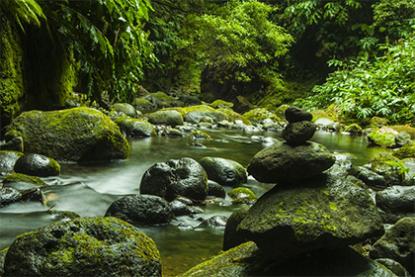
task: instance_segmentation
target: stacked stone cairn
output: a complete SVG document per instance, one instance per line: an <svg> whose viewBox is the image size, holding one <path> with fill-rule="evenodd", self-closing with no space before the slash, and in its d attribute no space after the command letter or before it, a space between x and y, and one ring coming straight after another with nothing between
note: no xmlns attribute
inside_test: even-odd
<svg viewBox="0 0 415 277"><path fill-rule="evenodd" d="M248 172L260 182L276 184L271 190L266 193L251 207L237 212L227 222L224 241L224 253L186 272L183 276L203 276L212 273L216 276L291 275L395 276L386 267L361 255L349 247L373 238L379 238L384 232L381 217L370 194L361 181L348 174L348 170L337 163L334 155L322 145L309 141L316 129L315 124L311 122L312 114L291 106L285 113L288 124L281 135L286 141L278 143L257 153L248 166Z"/></svg>

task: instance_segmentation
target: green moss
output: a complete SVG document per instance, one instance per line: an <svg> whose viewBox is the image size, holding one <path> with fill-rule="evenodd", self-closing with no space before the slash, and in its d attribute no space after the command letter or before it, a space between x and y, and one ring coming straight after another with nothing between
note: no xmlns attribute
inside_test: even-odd
<svg viewBox="0 0 415 277"><path fill-rule="evenodd" d="M391 170L397 171L400 175L404 176L409 170L406 166L405 163L398 158L394 156L390 153L380 153L371 160L371 166L373 170L377 171L382 169L386 167L390 167L390 171Z"/></svg>
<svg viewBox="0 0 415 277"><path fill-rule="evenodd" d="M275 114L264 108L256 108L247 112L242 115L246 120L248 120L253 123L259 123L266 119L270 119L274 121L275 122L283 122L284 120Z"/></svg>
<svg viewBox="0 0 415 277"><path fill-rule="evenodd" d="M388 119L380 117L374 116L376 117L372 117L369 121L369 127L374 128L380 128L384 126L388 125L389 121Z"/></svg>
<svg viewBox="0 0 415 277"><path fill-rule="evenodd" d="M247 204L255 202L257 198L255 194L251 189L244 187L238 187L233 189L227 194L232 198L232 202L236 204Z"/></svg>
<svg viewBox="0 0 415 277"><path fill-rule="evenodd" d="M377 129L373 130L368 134L368 138L371 143L382 147L392 147L396 144L395 139L396 134L395 134L393 130L391 130L388 128L380 128L382 129Z"/></svg>
<svg viewBox="0 0 415 277"><path fill-rule="evenodd" d="M389 127L398 132L404 132L408 133L411 137L413 139L415 139L415 128L409 125L391 125L393 126L389 126Z"/></svg>
<svg viewBox="0 0 415 277"><path fill-rule="evenodd" d="M249 120L245 117L238 113L234 111L230 108L220 108L215 111L222 113L226 115L228 121L232 121L241 120L244 124L249 125L251 125L251 121Z"/></svg>
<svg viewBox="0 0 415 277"><path fill-rule="evenodd" d="M192 130L192 136L196 138L197 139L205 139L209 140L212 139L210 135L207 132L199 130Z"/></svg>
<svg viewBox="0 0 415 277"><path fill-rule="evenodd" d="M214 101L208 106L210 106L216 109L221 108L233 108L234 104L231 102L226 101L221 99L218 99Z"/></svg>
<svg viewBox="0 0 415 277"><path fill-rule="evenodd" d="M46 184L43 180L38 177L34 176L25 175L25 174L16 173L12 173L8 175L7 175L3 181L4 183L19 182L25 182L33 184L40 186L45 186Z"/></svg>
<svg viewBox="0 0 415 277"><path fill-rule="evenodd" d="M1 18L0 23L2 27L0 30L0 95L0 127L3 128L19 113L21 108L20 101L23 95L24 90L23 81L23 53L20 39L16 30L14 30L9 22L3 18Z"/></svg>
<svg viewBox="0 0 415 277"><path fill-rule="evenodd" d="M193 105L195 106L181 107L177 107L162 109L165 110L175 110L179 112L183 117L187 114L191 112L215 112L217 111L213 108L207 105Z"/></svg>
<svg viewBox="0 0 415 277"><path fill-rule="evenodd" d="M412 142L412 143L404 145L404 146L394 151L393 155L399 158L400 159L411 158L415 158L415 142Z"/></svg>
<svg viewBox="0 0 415 277"><path fill-rule="evenodd" d="M352 135L359 135L363 133L363 129L362 128L359 124L355 123L353 123L351 124L346 126L344 130L347 132L348 132Z"/></svg>

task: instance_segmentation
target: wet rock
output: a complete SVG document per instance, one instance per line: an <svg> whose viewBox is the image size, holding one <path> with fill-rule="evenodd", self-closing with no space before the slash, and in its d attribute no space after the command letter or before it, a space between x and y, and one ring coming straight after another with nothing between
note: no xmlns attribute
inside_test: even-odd
<svg viewBox="0 0 415 277"><path fill-rule="evenodd" d="M135 109L131 104L125 103L116 103L111 106L111 109L115 111L126 115L133 118L137 116L136 110Z"/></svg>
<svg viewBox="0 0 415 277"><path fill-rule="evenodd" d="M322 145L312 142L308 142L307 144L294 147L284 143L277 143L270 147L264 149L256 154L248 166L248 172L258 181L267 183L284 182L293 182L301 180L305 180L319 175L324 171L330 168L335 162L335 157Z"/></svg>
<svg viewBox="0 0 415 277"><path fill-rule="evenodd" d="M60 173L60 166L58 162L51 158L38 154L26 154L19 158L16 162L14 168L14 172L30 175L42 177L54 176L58 176Z"/></svg>
<svg viewBox="0 0 415 277"><path fill-rule="evenodd" d="M374 261L380 264L381 264L387 268L397 276L404 277L409 277L411 276L409 272L399 263L391 259L385 258L380 258L382 259L377 259Z"/></svg>
<svg viewBox="0 0 415 277"><path fill-rule="evenodd" d="M255 202L257 198L254 192L248 188L244 187L239 187L231 190L228 194L231 199L232 199L232 203L237 204L247 204L249 205L255 203Z"/></svg>
<svg viewBox="0 0 415 277"><path fill-rule="evenodd" d="M393 212L398 213L415 212L415 186L405 187L407 186L392 186L376 193L376 201L378 206L384 210Z"/></svg>
<svg viewBox="0 0 415 277"><path fill-rule="evenodd" d="M288 262L282 263L279 261L270 261L268 257L264 255L258 249L253 242L246 242L206 261L192 268L179 276L184 277L227 276L357 276L378 276L391 277L395 276L392 272L382 265L364 257L348 247L334 250L322 250L302 255Z"/></svg>
<svg viewBox="0 0 415 277"><path fill-rule="evenodd" d="M352 124L346 126L344 130L346 132L353 136L363 135L363 130L361 126L360 125L356 123L352 123Z"/></svg>
<svg viewBox="0 0 415 277"><path fill-rule="evenodd" d="M134 224L145 225L168 223L174 216L169 203L160 197L151 195L129 195L121 198L112 203L106 212L106 216L113 216Z"/></svg>
<svg viewBox="0 0 415 277"><path fill-rule="evenodd" d="M46 184L43 180L35 176L31 176L23 174L17 173L11 173L4 178L3 183L5 185L7 185L9 183L26 183L34 185L41 187L41 186L45 186Z"/></svg>
<svg viewBox="0 0 415 277"><path fill-rule="evenodd" d="M226 197L226 193L224 187L216 182L209 180L208 183L208 190L207 194L208 196L212 196L221 198L225 198Z"/></svg>
<svg viewBox="0 0 415 277"><path fill-rule="evenodd" d="M175 216L191 215L193 212L191 208L192 207L190 207L181 201L176 199L169 203L169 204L172 211Z"/></svg>
<svg viewBox="0 0 415 277"><path fill-rule="evenodd" d="M405 175L407 168L403 162L397 158L389 154L385 153L379 155L372 159L369 165L366 166L371 170L380 175L384 177L386 186L398 186L403 184L405 179Z"/></svg>
<svg viewBox="0 0 415 277"><path fill-rule="evenodd" d="M363 188L361 181L352 176L342 177L335 175L328 175L325 180L315 180L313 184L305 184L301 187L284 188L276 186L261 197L250 209L247 215L242 221L238 227L249 240L253 240L259 248L275 259L289 258L305 252L320 248L337 248L353 244L375 236L381 235L383 230L381 217L369 192Z"/></svg>
<svg viewBox="0 0 415 277"><path fill-rule="evenodd" d="M7 253L8 249L9 248L5 248L1 250L0 251L0 276L4 276L4 267L5 257Z"/></svg>
<svg viewBox="0 0 415 277"><path fill-rule="evenodd" d="M161 264L159 252L153 240L129 224L115 218L109 217L105 218L81 218L62 223L53 224L29 233L19 236L10 247L6 255L4 268L6 276L161 276Z"/></svg>
<svg viewBox="0 0 415 277"><path fill-rule="evenodd" d="M201 158L200 163L206 171L209 179L214 181L222 185L227 186L237 186L243 184L247 182L247 174L246 170L242 165L237 162L232 160L214 157L206 157L202 159Z"/></svg>
<svg viewBox="0 0 415 277"><path fill-rule="evenodd" d="M169 128L167 129L166 130L165 135L169 136L170 137L183 137L184 135L179 129L173 128Z"/></svg>
<svg viewBox="0 0 415 277"><path fill-rule="evenodd" d="M317 126L319 129L331 132L336 132L340 131L340 124L328 118L319 118L313 122L317 125Z"/></svg>
<svg viewBox="0 0 415 277"><path fill-rule="evenodd" d="M410 144L412 142L411 137L411 135L405 132L400 132L396 135L395 140L395 146L397 147L401 147L405 145Z"/></svg>
<svg viewBox="0 0 415 277"><path fill-rule="evenodd" d="M23 139L21 136L17 136L15 137L9 138L5 144L0 145L0 149L3 150L15 151L20 152L24 152L24 148Z"/></svg>
<svg viewBox="0 0 415 277"><path fill-rule="evenodd" d="M224 120L228 120L229 119L224 113L217 110L209 106L205 105L197 105L199 106L194 106L183 108L181 110L184 115L184 117L185 121L190 123L197 124L201 122L201 121L205 121L206 123L206 118L211 118L212 121L216 123Z"/></svg>
<svg viewBox="0 0 415 277"><path fill-rule="evenodd" d="M15 188L11 185L12 186L5 186L1 188L0 189L0 207L3 207L17 202L26 201L37 201L43 203L44 199L44 197L42 193L39 188L35 187L28 189Z"/></svg>
<svg viewBox="0 0 415 277"><path fill-rule="evenodd" d="M173 200L178 196L183 196L196 201L201 201L205 199L207 195L207 174L201 165L191 158L183 158L176 160L170 160L166 162L157 163L148 169L144 174L141 181L140 190L141 194L157 195L169 201Z"/></svg>
<svg viewBox="0 0 415 277"><path fill-rule="evenodd" d="M129 137L135 138L150 137L155 134L155 130L154 126L150 123L142 119L138 119L127 117L120 117L115 121L123 132Z"/></svg>
<svg viewBox="0 0 415 277"><path fill-rule="evenodd" d="M287 121L291 123L303 121L311 121L312 119L312 114L308 112L302 110L296 107L288 107L285 111L285 117L287 120Z"/></svg>
<svg viewBox="0 0 415 277"><path fill-rule="evenodd" d="M388 147L394 147L396 144L395 138L398 134L398 132L388 127L383 127L381 128L372 130L368 135L368 139L370 144L375 146Z"/></svg>
<svg viewBox="0 0 415 277"><path fill-rule="evenodd" d="M304 143L308 140L311 139L314 134L316 130L316 125L313 123L309 121L298 121L300 122L289 123L283 131L282 136L286 141L289 145L294 146L300 145Z"/></svg>
<svg viewBox="0 0 415 277"><path fill-rule="evenodd" d="M161 110L163 111L159 111L151 113L152 114L147 114L148 119L150 123L158 125L166 125L174 127L178 125L183 125L183 118L181 114L177 111L173 110Z"/></svg>
<svg viewBox="0 0 415 277"><path fill-rule="evenodd" d="M47 112L37 111L24 112L13 121L7 133L7 137L13 137L22 136L24 143L24 149L26 153L39 153L57 159L80 161L94 161L126 158L129 153L129 144L120 131L118 127L110 118L99 111L94 109L83 107L71 109Z"/></svg>
<svg viewBox="0 0 415 277"><path fill-rule="evenodd" d="M352 175L361 180L367 185L371 187L379 188L383 188L386 187L386 182L385 178L381 175L380 175L375 172L364 166L354 166L356 167L352 167L352 169L350 172Z"/></svg>
<svg viewBox="0 0 415 277"><path fill-rule="evenodd" d="M225 251L229 249L237 246L247 241L249 241L240 233L242 232L238 232L237 228L240 223L245 217L247 214L250 207L247 205L242 205L241 208L232 213L230 217L228 219L226 223L225 232L224 230L223 249Z"/></svg>
<svg viewBox="0 0 415 277"><path fill-rule="evenodd" d="M12 172L15 164L18 159L23 155L23 153L14 151L9 151L3 150L5 151L0 151L0 174L4 174Z"/></svg>
<svg viewBox="0 0 415 277"><path fill-rule="evenodd" d="M403 265L412 275L414 273L415 247L415 217L406 217L401 219L390 228L386 230L385 234L373 245L373 249L370 253L370 257L375 258L388 258L396 261Z"/></svg>
<svg viewBox="0 0 415 277"><path fill-rule="evenodd" d="M264 120L273 120L271 121L280 123L284 121L281 117L276 114L264 108L254 108L256 109L252 109L247 112L243 114L243 117L253 123L260 124L264 122Z"/></svg>
<svg viewBox="0 0 415 277"><path fill-rule="evenodd" d="M226 224L227 218L226 216L213 216L208 219L203 221L198 227L206 227L210 228L219 229L225 228Z"/></svg>

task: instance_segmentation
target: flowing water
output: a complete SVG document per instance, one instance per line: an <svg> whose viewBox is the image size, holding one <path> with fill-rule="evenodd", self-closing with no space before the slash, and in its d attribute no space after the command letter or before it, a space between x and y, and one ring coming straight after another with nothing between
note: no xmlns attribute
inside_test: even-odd
<svg viewBox="0 0 415 277"><path fill-rule="evenodd" d="M256 152L276 141L274 134L268 134L264 137L260 136L244 135L236 131L215 130L209 132L213 140L203 142L204 147L194 146L190 137L174 138L158 137L132 141L132 154L128 160L96 165L81 166L76 164L63 164L60 178L45 179L49 185L43 191L47 197L48 203L47 207L34 202L18 203L0 209L0 249L9 245L17 235L43 226L60 219L58 215L52 214L47 210L66 211L71 211L83 216L103 216L111 203L124 195L138 193L141 178L146 169L156 162L163 161L174 158L189 157L197 160L206 156L214 156L232 159L246 165ZM200 224L200 218L182 217L180 227L177 220L166 226L138 227L154 239L159 249L163 260L164 274L168 276L180 273L208 258L216 254L221 250L223 230L196 227ZM334 152L350 154L355 164L363 164L380 150L375 148L367 148L367 141L362 137L354 138L349 136L322 132L317 132L312 140L323 144ZM203 207L205 213L195 216L205 219L215 215L223 215L228 216L236 207L231 205L229 200L213 202ZM258 183L251 178L248 183L258 196L273 186Z"/></svg>

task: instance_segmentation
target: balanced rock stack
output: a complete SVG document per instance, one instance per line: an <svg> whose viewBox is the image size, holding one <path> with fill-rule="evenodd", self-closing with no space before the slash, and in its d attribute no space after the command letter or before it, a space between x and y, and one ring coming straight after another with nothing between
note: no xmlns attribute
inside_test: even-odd
<svg viewBox="0 0 415 277"><path fill-rule="evenodd" d="M256 180L267 183L294 182L314 177L319 175L333 165L335 161L335 157L322 145L308 141L314 134L316 130L316 125L311 122L312 116L311 114L294 107L289 107L284 114L289 123L283 131L282 135L285 140L285 143L278 143L257 153L248 168L248 171Z"/></svg>
<svg viewBox="0 0 415 277"><path fill-rule="evenodd" d="M267 275L337 275L341 275L392 276L388 270L375 262L368 260L349 248L349 246L383 234L383 227L381 217L371 196L361 181L349 175L347 169L338 164L334 156L322 145L307 141L314 135L315 127L311 121L311 115L296 108L289 108L285 114L289 123L283 133L286 142L269 147L257 153L248 167L248 171L259 181L277 185L262 196L252 207L228 222L231 226L227 226L225 234L225 242L231 242L235 245L225 245L225 248L234 247L223 254L189 271L185 276L199 276L208 273L209 268L226 268L227 272L220 272L225 275L230 272L236 276ZM255 245L251 243L236 246L245 241L253 241ZM265 268L272 271L265 272ZM235 263L234 260L243 261Z"/></svg>

